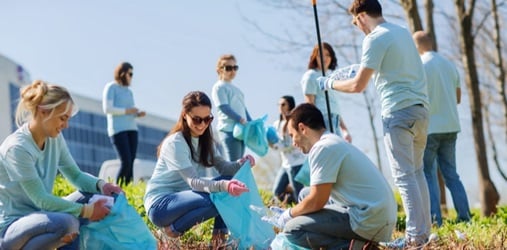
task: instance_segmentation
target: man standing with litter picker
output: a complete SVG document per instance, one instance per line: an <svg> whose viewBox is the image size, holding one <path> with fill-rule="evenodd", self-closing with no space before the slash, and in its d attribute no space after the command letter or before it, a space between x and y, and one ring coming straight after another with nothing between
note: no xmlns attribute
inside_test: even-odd
<svg viewBox="0 0 507 250"><path fill-rule="evenodd" d="M388 22L383 18L381 4L376 0L354 0L349 9L352 16L352 23L366 34L362 46L362 52L361 65L355 77L347 80L335 80L324 77L319 77L319 83L322 89L334 89L342 92L355 93L362 92L366 88L371 77L375 74L375 85L379 94L382 107L382 119L384 130L384 141L391 167L394 182L400 193L406 216L406 231L405 236L394 241L382 244L390 248L420 247L427 242L431 227L429 193L423 170L423 155L427 138L428 116L428 106L427 87L422 63L409 31L402 27Z"/></svg>

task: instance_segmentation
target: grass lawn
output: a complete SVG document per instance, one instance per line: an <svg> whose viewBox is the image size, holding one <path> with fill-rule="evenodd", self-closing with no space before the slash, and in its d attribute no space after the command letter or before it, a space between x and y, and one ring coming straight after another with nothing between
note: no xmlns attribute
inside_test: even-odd
<svg viewBox="0 0 507 250"><path fill-rule="evenodd" d="M439 228L433 228L432 233L438 234L438 240L429 243L424 249L507 249L507 206L500 206L496 215L489 217L481 217L478 209L472 211L473 217L471 223L453 223L452 220L456 216L453 210L444 215L449 220L444 220L443 226ZM159 242L159 249L171 249L164 241L157 228L147 219L143 204L143 197L145 189L145 183L140 183L136 185L129 185L123 188L129 203L136 209ZM181 249L208 249L208 244L211 238L212 224L212 220L206 222L196 226L184 234L181 238ZM65 180L59 177L56 182L53 191L54 195L64 196L74 191L74 188L68 184ZM397 227L392 237L395 238L403 236L405 227L405 218L399 197L398 198L399 210ZM261 189L260 195L267 206L272 194Z"/></svg>

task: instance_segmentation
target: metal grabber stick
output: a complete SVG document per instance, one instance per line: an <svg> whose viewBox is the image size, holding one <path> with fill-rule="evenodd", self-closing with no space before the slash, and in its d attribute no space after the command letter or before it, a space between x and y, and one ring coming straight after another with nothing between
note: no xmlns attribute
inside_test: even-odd
<svg viewBox="0 0 507 250"><path fill-rule="evenodd" d="M323 51L320 33L318 17L317 12L317 0L311 0L312 2L313 9L314 13L314 17L315 21L316 29L318 44L321 69L322 73L322 76L325 76L324 62L323 57ZM327 112L328 115L329 129L333 134L334 132L331 111L330 107L328 90L325 90L325 96Z"/></svg>

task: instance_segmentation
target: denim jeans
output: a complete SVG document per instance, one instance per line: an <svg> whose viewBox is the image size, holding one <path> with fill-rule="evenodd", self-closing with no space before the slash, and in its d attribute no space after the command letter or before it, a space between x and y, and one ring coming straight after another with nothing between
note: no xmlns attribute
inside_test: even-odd
<svg viewBox="0 0 507 250"><path fill-rule="evenodd" d="M40 211L42 212L35 212L22 217L11 224L4 233L3 238L0 244L0 249L32 249L36 250L43 249L54 249L62 246L65 244L61 240L66 234L79 232L79 220L72 215L67 213Z"/></svg>
<svg viewBox="0 0 507 250"><path fill-rule="evenodd" d="M303 187L303 184L299 183L294 179L297 174L303 165L296 165L298 166L293 166L289 168L285 168L281 167L280 168L275 178L273 192L276 197L282 201L283 201L285 197L283 197L286 189L289 184L292 186L293 192L286 201L289 203L297 203L298 196L300 191Z"/></svg>
<svg viewBox="0 0 507 250"><path fill-rule="evenodd" d="M26 250L53 249L57 248L62 249L79 249L79 237L76 237L72 243L68 244L61 242L61 238L70 233L74 232L79 233L79 228L81 224L87 223L88 220L79 218L67 213L42 211L32 213L21 218L13 222L6 230L0 243L0 249L22 249ZM81 203L86 203L93 194L87 193L82 193L77 191L64 198L64 199Z"/></svg>
<svg viewBox="0 0 507 250"><path fill-rule="evenodd" d="M230 132L220 131L219 136L224 150L224 154L223 156L226 160L231 161L235 161L243 157L243 156L245 152L245 145L243 141L235 138L234 139L233 132Z"/></svg>
<svg viewBox="0 0 507 250"><path fill-rule="evenodd" d="M340 124L339 126L340 116L336 114L332 114L331 116L333 128L333 133L339 135L340 137L342 136L341 131ZM326 128L330 131L331 131L329 128L329 121L328 114L323 112L323 115Z"/></svg>
<svg viewBox="0 0 507 250"><path fill-rule="evenodd" d="M138 132L134 130L128 131L123 131L113 135L114 136L110 137L112 143L115 147L118 156L121 162L121 167L116 180L117 184L127 184L131 182L133 177L133 166L136 156L138 141Z"/></svg>
<svg viewBox="0 0 507 250"><path fill-rule="evenodd" d="M324 247L327 249L348 249L350 243L352 239L367 241L367 240L356 234L351 228L349 215L347 209L338 204L333 204L331 205L327 205L322 209L316 212L295 217L287 222L284 229L287 238L290 242L303 247L314 249L319 249L319 247Z"/></svg>
<svg viewBox="0 0 507 250"><path fill-rule="evenodd" d="M413 242L419 244L426 242L429 236L431 227L429 192L423 169L423 155L427 140L428 110L421 105L413 105L382 117L384 133L384 141L395 184L399 190L404 209L406 216L406 237L409 242Z"/></svg>
<svg viewBox="0 0 507 250"><path fill-rule="evenodd" d="M188 230L197 224L201 223L211 218L215 218L213 234L220 233L228 233L228 230L222 218L210 198L210 194L205 192L200 192L189 190L179 192L166 195L154 202L148 212L148 217L152 223L159 227L165 227L170 226L172 231L182 235ZM221 176L214 179L216 180L223 179L229 179L232 177L225 177Z"/></svg>
<svg viewBox="0 0 507 250"><path fill-rule="evenodd" d="M440 227L442 224L442 218L440 206L440 192L437 171L439 169L451 194L454 206L457 212L458 217L458 221L470 221L470 210L466 192L464 187L457 172L456 165L455 148L456 146L457 132L453 132L451 133L446 133L432 134L428 135L426 147L424 155L424 171L429 189L431 209L431 217Z"/></svg>

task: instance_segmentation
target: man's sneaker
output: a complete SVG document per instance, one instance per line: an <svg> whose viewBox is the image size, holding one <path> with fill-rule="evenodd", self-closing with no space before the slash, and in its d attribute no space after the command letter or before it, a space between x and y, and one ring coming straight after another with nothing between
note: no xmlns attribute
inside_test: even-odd
<svg viewBox="0 0 507 250"><path fill-rule="evenodd" d="M407 244L406 239L402 237L402 238L395 239L394 241L388 242L380 242L379 245L380 245L387 248L392 249L404 249Z"/></svg>
<svg viewBox="0 0 507 250"><path fill-rule="evenodd" d="M419 250L424 248L429 242L429 241L419 244L415 242L408 242L405 237L404 239L403 237L390 242L380 242L379 245L385 247L389 249L403 249L408 248L412 250Z"/></svg>

